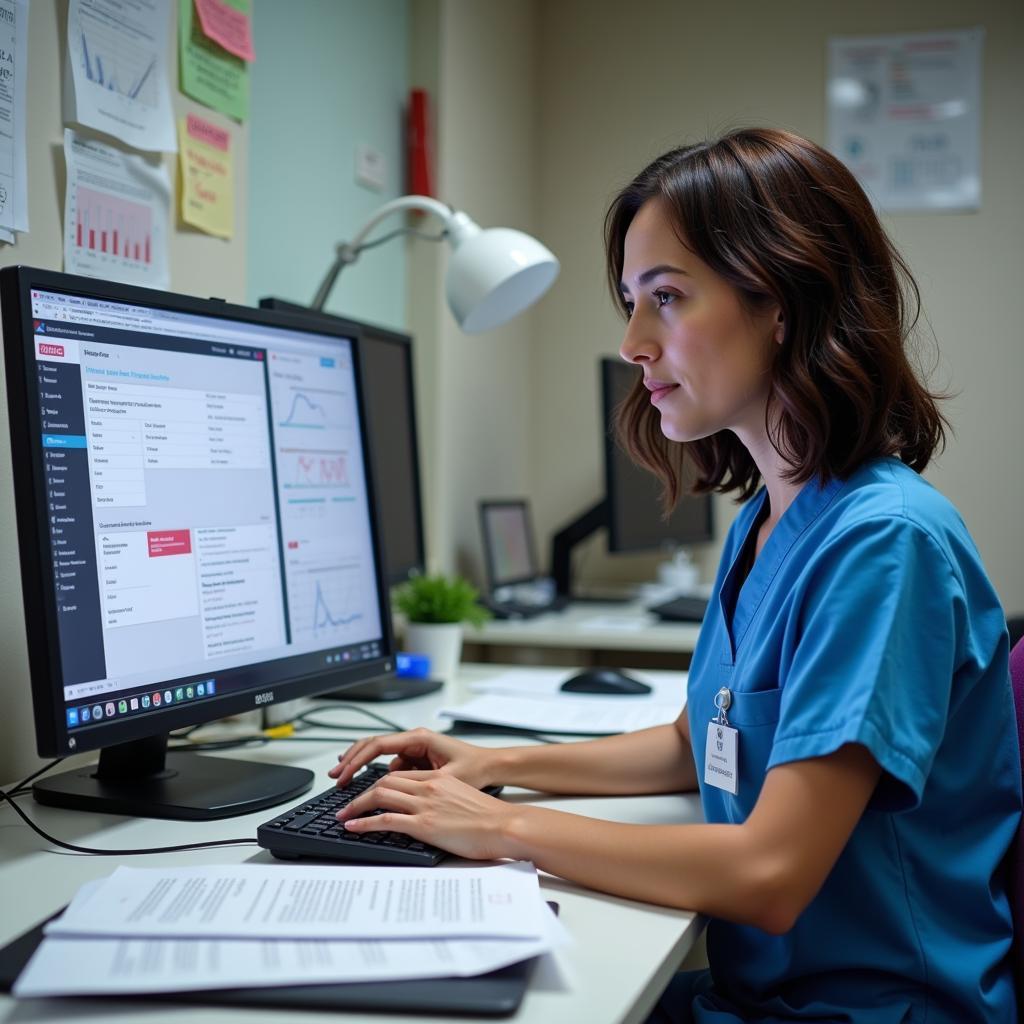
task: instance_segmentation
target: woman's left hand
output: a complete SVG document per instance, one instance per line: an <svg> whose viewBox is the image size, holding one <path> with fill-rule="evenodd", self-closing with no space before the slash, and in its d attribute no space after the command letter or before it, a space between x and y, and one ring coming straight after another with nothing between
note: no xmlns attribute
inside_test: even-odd
<svg viewBox="0 0 1024 1024"><path fill-rule="evenodd" d="M513 808L450 775L435 771L391 772L337 813L337 817L350 832L395 831L408 835L419 841L433 844L462 857L485 860L507 857L504 829L513 812ZM383 810L380 814L370 814L376 810Z"/></svg>

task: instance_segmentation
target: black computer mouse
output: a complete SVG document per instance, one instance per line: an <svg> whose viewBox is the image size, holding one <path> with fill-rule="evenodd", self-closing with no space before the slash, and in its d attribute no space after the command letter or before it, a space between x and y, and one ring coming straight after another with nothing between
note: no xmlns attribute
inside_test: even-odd
<svg viewBox="0 0 1024 1024"><path fill-rule="evenodd" d="M650 685L633 678L617 669L599 667L586 669L571 677L561 684L560 690L564 692L609 695L635 695L651 693Z"/></svg>

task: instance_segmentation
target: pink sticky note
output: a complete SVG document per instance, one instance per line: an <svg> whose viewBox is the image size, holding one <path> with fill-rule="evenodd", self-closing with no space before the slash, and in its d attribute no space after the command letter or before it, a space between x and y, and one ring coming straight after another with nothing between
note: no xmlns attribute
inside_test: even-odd
<svg viewBox="0 0 1024 1024"><path fill-rule="evenodd" d="M204 34L229 52L247 61L255 61L252 37L251 20L249 15L232 7L223 0L194 0L195 6Z"/></svg>
<svg viewBox="0 0 1024 1024"><path fill-rule="evenodd" d="M193 114L189 114L186 120L188 136L224 152L229 150L230 136L226 130L222 129L203 118Z"/></svg>

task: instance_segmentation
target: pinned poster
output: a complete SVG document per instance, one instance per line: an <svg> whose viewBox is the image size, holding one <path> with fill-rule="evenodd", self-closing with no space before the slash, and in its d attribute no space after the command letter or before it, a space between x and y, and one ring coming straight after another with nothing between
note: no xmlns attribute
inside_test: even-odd
<svg viewBox="0 0 1024 1024"><path fill-rule="evenodd" d="M152 164L140 155L131 154L65 128L64 146L67 169L64 227L64 270L69 272L163 289L169 288L168 249L171 185L163 163Z"/></svg>
<svg viewBox="0 0 1024 1024"><path fill-rule="evenodd" d="M185 222L208 233L224 238L232 238L234 222L234 180L230 133L201 117L191 114L179 121L179 148L182 180L181 203L181 216Z"/></svg>
<svg viewBox="0 0 1024 1024"><path fill-rule="evenodd" d="M28 232L28 219L26 148L26 100L28 5L27 0L0 0L0 240L9 243L16 242L16 232Z"/></svg>
<svg viewBox="0 0 1024 1024"><path fill-rule="evenodd" d="M983 28L967 30L829 39L828 56L828 148L848 166L881 210L951 210L978 209L981 203L980 145Z"/></svg>
<svg viewBox="0 0 1024 1024"><path fill-rule="evenodd" d="M179 0L179 32L180 88L187 95L205 105L241 122L248 117L249 92L249 74L246 60L229 51L205 34L196 14L194 0ZM233 0L231 7L251 19L249 0Z"/></svg>
<svg viewBox="0 0 1024 1024"><path fill-rule="evenodd" d="M175 152L176 144L167 59L171 21L165 0L134 0L130 5L114 0L70 0L68 9L64 99L64 120L93 128L141 150Z"/></svg>
<svg viewBox="0 0 1024 1024"><path fill-rule="evenodd" d="M211 39L229 52L249 62L255 61L255 56L252 38L251 17L247 11L235 8L223 0L195 0L195 6L203 32Z"/></svg>

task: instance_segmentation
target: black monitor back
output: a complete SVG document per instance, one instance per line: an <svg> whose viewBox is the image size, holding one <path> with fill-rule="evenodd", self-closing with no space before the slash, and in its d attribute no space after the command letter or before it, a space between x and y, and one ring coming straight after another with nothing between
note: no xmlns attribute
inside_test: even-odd
<svg viewBox="0 0 1024 1024"><path fill-rule="evenodd" d="M605 429L605 480L607 504L608 551L619 553L650 551L713 540L712 496L685 493L667 520L662 515L659 482L651 473L634 464L629 455L617 444L615 436L615 413L641 375L639 369L619 359L605 358L601 360L601 383L603 418Z"/></svg>
<svg viewBox="0 0 1024 1024"><path fill-rule="evenodd" d="M414 385L412 343L409 335L364 322L317 311L279 298L265 297L260 300L260 307L292 313L328 322L357 334L361 345L361 363L373 476L377 498L386 579L391 584L400 583L410 576L425 571L425 553Z"/></svg>

